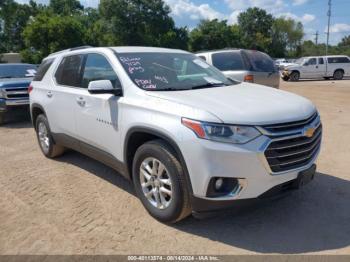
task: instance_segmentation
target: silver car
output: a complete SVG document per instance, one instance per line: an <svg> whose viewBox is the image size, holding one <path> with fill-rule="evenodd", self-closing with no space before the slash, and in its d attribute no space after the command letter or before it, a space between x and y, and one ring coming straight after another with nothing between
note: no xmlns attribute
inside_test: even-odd
<svg viewBox="0 0 350 262"><path fill-rule="evenodd" d="M248 82L255 83L276 88L279 88L280 79L280 75L274 62L270 56L260 51L240 49L226 49L222 50L208 51L195 54L204 60L209 64L213 65L223 72L226 76L242 82Z"/></svg>

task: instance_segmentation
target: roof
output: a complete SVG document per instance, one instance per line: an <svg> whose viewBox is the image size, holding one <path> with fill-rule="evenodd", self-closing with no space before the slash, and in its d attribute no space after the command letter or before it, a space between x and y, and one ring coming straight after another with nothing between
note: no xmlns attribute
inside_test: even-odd
<svg viewBox="0 0 350 262"><path fill-rule="evenodd" d="M189 53L183 50L166 48L156 47L150 47L134 46L130 46L110 47L96 47L84 46L82 47L78 47L64 50L53 53L48 56L49 57L57 56L57 55L69 52L84 51L84 52L93 51L97 49L107 49L105 48L111 49L118 53L128 53L147 52L155 52L162 53L160 52L169 53L169 52L176 53Z"/></svg>

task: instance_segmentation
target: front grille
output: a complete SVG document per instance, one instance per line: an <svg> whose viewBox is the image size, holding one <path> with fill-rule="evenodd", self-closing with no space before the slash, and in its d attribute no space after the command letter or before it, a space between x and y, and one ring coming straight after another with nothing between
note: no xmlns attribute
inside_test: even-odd
<svg viewBox="0 0 350 262"><path fill-rule="evenodd" d="M310 124L318 117L318 113L316 111L313 115L308 118L304 120L291 122L279 124L268 125L262 126L264 129L271 133L288 132L292 132L296 130L299 130L305 126Z"/></svg>
<svg viewBox="0 0 350 262"><path fill-rule="evenodd" d="M28 88L24 88L24 87L22 88L6 88L5 90L5 94L7 99L28 99L29 97Z"/></svg>
<svg viewBox="0 0 350 262"><path fill-rule="evenodd" d="M320 149L322 136L322 125L320 124L314 133L312 137L301 136L299 137L282 140L274 141L269 145L264 154L270 167L273 172L281 172L285 171L290 170L304 166L310 163L315 157Z"/></svg>

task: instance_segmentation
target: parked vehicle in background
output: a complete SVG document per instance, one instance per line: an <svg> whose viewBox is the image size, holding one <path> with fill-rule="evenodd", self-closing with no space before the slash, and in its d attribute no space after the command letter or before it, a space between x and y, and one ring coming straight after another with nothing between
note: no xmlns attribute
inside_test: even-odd
<svg viewBox="0 0 350 262"><path fill-rule="evenodd" d="M294 63L292 60L288 60L283 58L284 59L276 59L275 62L276 65L280 71L283 71L285 67L295 64Z"/></svg>
<svg viewBox="0 0 350 262"><path fill-rule="evenodd" d="M350 76L350 58L346 56L338 55L334 55L330 56L323 56L303 57L299 59L292 65L286 67L282 73L282 79L286 81L297 81L300 79L316 79L321 78L328 79L332 78L335 80L342 80L344 76Z"/></svg>
<svg viewBox="0 0 350 262"><path fill-rule="evenodd" d="M196 55L204 60L209 64L213 65L223 72L226 76L241 82L246 82L255 83L272 87L279 88L280 79L280 75L276 66L272 58L263 52L253 50L237 49L225 49L223 50L219 50L197 53Z"/></svg>
<svg viewBox="0 0 350 262"><path fill-rule="evenodd" d="M145 47L125 47L95 48L81 47L53 54L46 58L40 68L46 68L46 72L33 80L30 95L31 113L40 148L46 157L53 158L63 154L66 148L72 148L115 168L133 183L137 195L148 212L157 219L164 222L177 222L194 212L198 213L231 207L258 198L263 198L300 187L314 178L316 167L314 163L321 148L322 127L320 117L314 105L307 99L284 91L249 83L243 83L231 80L214 67L192 54L181 50Z"/></svg>
<svg viewBox="0 0 350 262"><path fill-rule="evenodd" d="M28 64L20 64L14 63L12 64L0 64L0 124L4 123L7 117L8 113L15 110L24 109L28 109L29 103L28 87L33 78L36 73L37 67L36 65Z"/></svg>

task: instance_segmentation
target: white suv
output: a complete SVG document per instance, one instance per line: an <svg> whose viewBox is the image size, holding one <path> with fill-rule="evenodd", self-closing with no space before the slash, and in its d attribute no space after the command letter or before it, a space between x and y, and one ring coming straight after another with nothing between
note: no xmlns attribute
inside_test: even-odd
<svg viewBox="0 0 350 262"><path fill-rule="evenodd" d="M31 115L41 149L45 156L52 158L61 155L66 147L77 150L114 168L127 178L133 181L137 195L152 216L163 222L176 222L193 212L198 213L225 208L297 188L313 179L315 172L315 161L320 150L322 131L320 118L314 105L305 98L287 92L247 83L240 83L229 80L219 71L194 55L185 51L159 48L134 47L93 48L83 47L55 53L44 59L40 71L42 76L31 83L30 92Z"/></svg>

